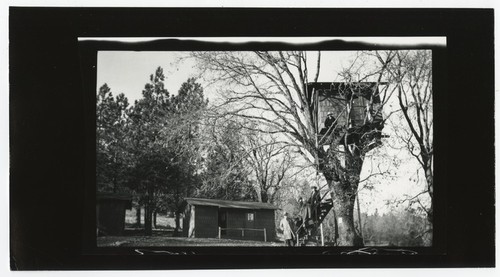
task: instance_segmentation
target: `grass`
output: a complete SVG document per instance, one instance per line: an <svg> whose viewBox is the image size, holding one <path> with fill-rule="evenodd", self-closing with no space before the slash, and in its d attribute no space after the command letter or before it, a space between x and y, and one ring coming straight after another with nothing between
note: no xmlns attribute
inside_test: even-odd
<svg viewBox="0 0 500 277"><path fill-rule="evenodd" d="M232 246L255 247L284 246L283 242L267 242L259 241L239 240L208 238L195 238L175 237L171 237L159 235L155 235L151 236L115 236L97 237L97 247L200 247L209 246L213 247L220 246Z"/></svg>

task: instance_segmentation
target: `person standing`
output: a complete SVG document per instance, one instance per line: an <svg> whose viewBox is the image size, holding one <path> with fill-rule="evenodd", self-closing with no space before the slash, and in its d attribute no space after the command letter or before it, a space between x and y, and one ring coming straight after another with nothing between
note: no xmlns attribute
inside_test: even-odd
<svg viewBox="0 0 500 277"><path fill-rule="evenodd" d="M311 196L308 202L311 208L310 209L310 215L313 219L316 222L318 219L319 208L321 200L320 192L316 186L313 186L312 188L313 190L311 194Z"/></svg>
<svg viewBox="0 0 500 277"><path fill-rule="evenodd" d="M283 232L283 238L286 246L293 246L294 235L288 220L288 213L285 213L284 212L283 217L280 222L280 228Z"/></svg>
<svg viewBox="0 0 500 277"><path fill-rule="evenodd" d="M301 197L300 196L298 201L299 207L299 214L300 218L303 222L307 219L309 210L308 203Z"/></svg>

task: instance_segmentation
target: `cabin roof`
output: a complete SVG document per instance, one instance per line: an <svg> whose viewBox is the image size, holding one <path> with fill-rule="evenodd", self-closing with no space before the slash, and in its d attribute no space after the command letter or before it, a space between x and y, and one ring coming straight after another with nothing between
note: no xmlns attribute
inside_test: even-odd
<svg viewBox="0 0 500 277"><path fill-rule="evenodd" d="M242 201L238 201L222 200L214 199L192 198L185 198L185 202L192 205L211 206L215 206L221 208L249 209L262 209L275 210L279 208L269 203L254 202Z"/></svg>
<svg viewBox="0 0 500 277"><path fill-rule="evenodd" d="M128 201L132 201L132 196L128 194L120 193L97 193L97 200L117 200Z"/></svg>
<svg viewBox="0 0 500 277"><path fill-rule="evenodd" d="M97 204L101 203L101 204L105 202L124 203L125 207L125 209L131 209L132 207L132 196L128 194L120 193L97 193L96 198L96 202Z"/></svg>
<svg viewBox="0 0 500 277"><path fill-rule="evenodd" d="M362 97L366 99L370 99L374 95L373 103L380 103L379 86L382 85L386 85L386 82L355 82L351 83L341 82L317 82L315 83L307 83L307 95L309 103L316 101L311 98L313 95L313 91L318 91L319 95L323 97L331 98L335 98L340 96L340 98L345 100L351 98L352 94L354 94L354 98Z"/></svg>
<svg viewBox="0 0 500 277"><path fill-rule="evenodd" d="M324 95L336 95L341 92L348 93L348 94L353 92L359 95L363 95L364 97L368 97L374 93L378 93L380 85L386 85L386 82L356 82L352 83L338 82L318 82L314 83L308 83L307 86L309 95L313 89L322 90Z"/></svg>
<svg viewBox="0 0 500 277"><path fill-rule="evenodd" d="M374 87L380 85L386 85L389 83L387 82L354 82L350 83L344 82L309 82L311 83L307 83L308 87L312 87L320 89L338 88L343 86L346 87L352 86L353 87L361 87L365 88Z"/></svg>

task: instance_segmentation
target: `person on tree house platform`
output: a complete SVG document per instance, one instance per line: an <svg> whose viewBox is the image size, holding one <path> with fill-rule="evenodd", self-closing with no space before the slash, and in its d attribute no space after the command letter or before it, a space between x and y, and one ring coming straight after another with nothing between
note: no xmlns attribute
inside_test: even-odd
<svg viewBox="0 0 500 277"><path fill-rule="evenodd" d="M328 114L325 120L324 125L325 127L320 130L320 135L324 136L325 135L329 135L333 132L334 132L337 126L337 120L335 117L333 113L328 113Z"/></svg>

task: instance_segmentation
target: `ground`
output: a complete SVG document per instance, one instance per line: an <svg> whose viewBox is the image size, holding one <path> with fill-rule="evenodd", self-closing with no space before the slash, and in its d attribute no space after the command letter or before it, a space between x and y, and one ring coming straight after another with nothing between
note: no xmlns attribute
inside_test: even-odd
<svg viewBox="0 0 500 277"><path fill-rule="evenodd" d="M234 246L253 247L284 246L284 242L265 242L259 241L237 240L210 238L195 238L173 237L158 235L151 236L106 236L97 238L97 246L100 247L187 247L210 246Z"/></svg>

